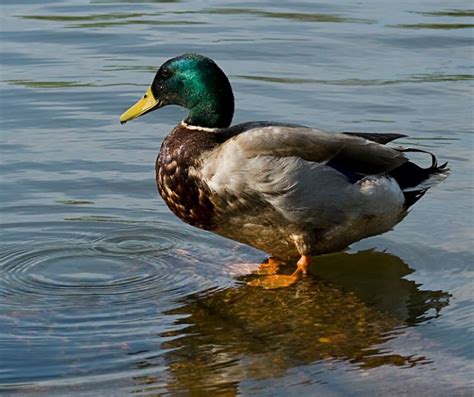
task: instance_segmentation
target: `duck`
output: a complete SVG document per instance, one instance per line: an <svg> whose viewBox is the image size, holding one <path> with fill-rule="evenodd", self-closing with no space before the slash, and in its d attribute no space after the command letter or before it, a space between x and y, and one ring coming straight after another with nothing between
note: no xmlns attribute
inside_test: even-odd
<svg viewBox="0 0 474 397"><path fill-rule="evenodd" d="M119 117L122 124L168 105L177 105L188 110L188 116L175 126L162 142L155 166L157 190L172 213L188 224L256 248L272 256L261 266L261 276L249 284L270 289L290 286L308 274L310 264L318 256L343 250L359 240L387 232L404 219L413 205L430 189L448 176L447 162L439 166L435 155L420 149L391 146L387 144L406 135L396 133L332 132L296 124L262 121L257 121L231 125L234 112L234 94L227 75L211 58L197 54L185 54L167 60L159 68L150 86L139 100ZM407 158L409 152L427 153L431 158L431 165L424 168ZM281 263L295 260L296 267L292 274L277 274Z"/></svg>

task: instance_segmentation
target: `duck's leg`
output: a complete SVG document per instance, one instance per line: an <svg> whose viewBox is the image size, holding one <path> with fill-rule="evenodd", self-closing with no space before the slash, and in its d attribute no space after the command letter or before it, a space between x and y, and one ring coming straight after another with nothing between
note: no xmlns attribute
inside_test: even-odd
<svg viewBox="0 0 474 397"><path fill-rule="evenodd" d="M310 262L310 257L306 255L302 255L297 263L297 269L290 275L272 275L256 279L249 282L248 285L262 287L266 289L271 289L287 287L295 283L303 276L307 274Z"/></svg>

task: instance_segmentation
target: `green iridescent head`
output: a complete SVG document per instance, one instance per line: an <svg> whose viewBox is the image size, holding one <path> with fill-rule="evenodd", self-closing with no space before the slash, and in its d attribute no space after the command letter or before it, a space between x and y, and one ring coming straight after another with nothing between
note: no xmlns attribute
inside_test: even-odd
<svg viewBox="0 0 474 397"><path fill-rule="evenodd" d="M224 72L209 58L195 54L185 54L166 61L159 69L150 87L143 98L120 117L122 123L167 105L178 105L188 109L190 114L184 121L191 125L214 128L215 127L224 128L230 125L234 110L234 99L231 86Z"/></svg>

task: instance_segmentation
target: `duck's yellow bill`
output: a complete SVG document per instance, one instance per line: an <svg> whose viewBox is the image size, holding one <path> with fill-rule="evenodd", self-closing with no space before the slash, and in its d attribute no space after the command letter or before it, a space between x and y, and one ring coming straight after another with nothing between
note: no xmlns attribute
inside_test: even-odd
<svg viewBox="0 0 474 397"><path fill-rule="evenodd" d="M120 116L120 123L122 124L126 122L134 119L150 111L159 106L159 101L155 99L150 86L146 92L146 94L136 103L132 106Z"/></svg>

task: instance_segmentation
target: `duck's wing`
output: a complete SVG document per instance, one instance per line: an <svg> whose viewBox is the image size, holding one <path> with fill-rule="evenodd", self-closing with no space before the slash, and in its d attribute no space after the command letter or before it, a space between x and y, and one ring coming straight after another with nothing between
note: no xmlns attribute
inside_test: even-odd
<svg viewBox="0 0 474 397"><path fill-rule="evenodd" d="M380 144L386 144L392 141L405 137L407 137L407 135L396 133L375 133L355 132L342 132L342 133L347 135L360 137Z"/></svg>
<svg viewBox="0 0 474 397"><path fill-rule="evenodd" d="M336 225L348 224L350 219L362 219L377 218L384 232L389 229L400 219L404 198L402 191L394 179L383 176L409 161L401 152L361 137L333 133L297 126L268 125L264 126L259 125L248 128L233 136L202 157L199 176L220 201L223 208L235 218L245 213L245 222L252 222L246 218L248 213L258 216L260 211L270 208L291 224L310 225L311 230L320 229L328 230ZM373 175L369 181L364 178ZM279 224L272 220L272 224Z"/></svg>
<svg viewBox="0 0 474 397"><path fill-rule="evenodd" d="M403 153L393 148L388 147L383 144L402 136L397 134L341 133L332 133L300 126L273 125L252 127L250 124L247 129L234 136L222 146L222 150L239 151L248 159L256 156L289 157L297 157L307 161L318 163L327 163L331 166L345 172L366 175L376 175L390 172L408 161Z"/></svg>
<svg viewBox="0 0 474 397"><path fill-rule="evenodd" d="M344 183L354 184L368 176L381 177L390 176L404 193L406 209L417 201L427 189L446 177L449 171L445 164L438 166L436 157L431 153L418 149L385 147L386 143L405 136L401 134L380 134L355 132L333 133L297 125L276 124L265 122L251 122L237 125L226 130L224 142L215 149L213 153L206 154L205 164L206 178L215 182L214 187L228 187L228 181L241 181L246 179L250 183L254 181L280 180L286 176L287 188L297 179L291 178L290 165L306 169L318 166L320 171L324 171L326 176L331 175L331 182L323 177L323 181L344 190ZM432 157L432 166L423 168L408 160L403 153L412 151L427 153ZM322 185L312 170L308 178L310 188L316 184ZM341 177L344 181L341 186L333 180ZM275 183L274 195L279 194ZM329 171L337 171L336 176Z"/></svg>

